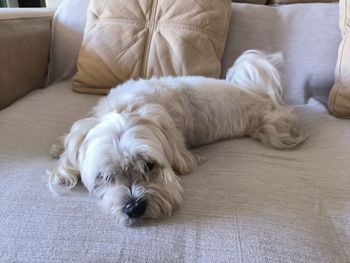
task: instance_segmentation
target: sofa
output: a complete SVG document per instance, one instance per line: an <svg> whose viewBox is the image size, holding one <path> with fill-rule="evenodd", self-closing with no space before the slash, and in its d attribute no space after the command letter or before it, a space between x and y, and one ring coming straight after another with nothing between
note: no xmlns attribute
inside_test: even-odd
<svg viewBox="0 0 350 263"><path fill-rule="evenodd" d="M100 207L96 198L88 193L82 185L58 197L49 191L47 170L53 169L57 161L50 157L50 147L69 129L73 122L85 116L101 96L76 93L72 91L71 80L76 71L76 65L84 29L88 0L66 0L57 11L32 9L18 10L0 10L0 40L0 65L0 182L0 262L255 262L350 262L350 120L334 118L327 109L328 94L334 83L334 71L337 59L337 52L341 37L338 26L338 3L320 3L298 4L273 7L232 2L232 15L222 63L223 76L240 53L248 49L260 49L270 52L281 51L286 59L281 69L285 101L295 109L300 125L308 135L308 140L297 149L285 151L271 149L247 138L229 140L201 147L194 150L208 159L197 171L181 178L185 192L184 203L171 217L157 220L146 220L140 225L129 227L116 223L111 215ZM32 47L23 52L21 46Z"/></svg>

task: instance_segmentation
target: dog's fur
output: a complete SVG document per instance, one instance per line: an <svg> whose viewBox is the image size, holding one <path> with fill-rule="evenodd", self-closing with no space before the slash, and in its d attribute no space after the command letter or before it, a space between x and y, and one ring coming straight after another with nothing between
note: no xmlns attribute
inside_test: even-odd
<svg viewBox="0 0 350 263"><path fill-rule="evenodd" d="M131 80L111 90L110 94L100 100L90 117L75 122L64 141L64 147L56 147L54 155L59 152L60 157L58 166L50 173L50 186L63 185L70 189L77 184L79 177L90 192L94 193L101 199L102 203L117 219L126 223L132 223L139 218L155 218L170 215L175 208L181 205L183 198L183 192L178 175L188 174L197 168L199 158L187 149L220 140L237 137L248 136L274 148L287 149L297 146L306 139L295 123L295 116L290 108L283 106L282 93L279 74L276 68L283 58L280 54L267 55L260 51L250 50L241 55L228 72L226 80L213 79L202 77L173 77L153 78L149 80ZM131 200L138 202L142 201L146 203L144 214L136 218L126 215L124 208Z"/></svg>

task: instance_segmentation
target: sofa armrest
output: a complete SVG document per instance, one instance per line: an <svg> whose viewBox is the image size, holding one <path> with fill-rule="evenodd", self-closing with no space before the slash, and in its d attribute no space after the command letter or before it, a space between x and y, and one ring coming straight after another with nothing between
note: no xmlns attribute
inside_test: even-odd
<svg viewBox="0 0 350 263"><path fill-rule="evenodd" d="M4 108L23 96L30 91L39 88L43 88L45 84L45 80L47 73L49 57L51 32L51 23L54 13L54 9L46 9L32 8L28 9L10 8L0 8L0 109Z"/></svg>

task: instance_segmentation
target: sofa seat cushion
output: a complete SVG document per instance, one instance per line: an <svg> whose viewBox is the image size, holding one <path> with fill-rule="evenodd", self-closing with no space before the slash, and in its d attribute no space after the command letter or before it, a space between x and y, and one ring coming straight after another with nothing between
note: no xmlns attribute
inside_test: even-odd
<svg viewBox="0 0 350 263"><path fill-rule="evenodd" d="M105 94L113 87L129 79L148 78L155 76L202 75L210 77L219 77L221 73L221 57L223 52L231 14L231 2L227 0L216 1L198 0L175 1L171 0L155 0L149 1L127 0L91 0L88 12L88 17L78 61L78 71L73 80L73 87L75 91L84 93Z"/></svg>
<svg viewBox="0 0 350 263"><path fill-rule="evenodd" d="M56 142L56 138L66 132L74 121L84 116L100 97L73 93L70 82L61 82L45 89L34 91L10 107L0 111L0 257L2 262L92 262L297 262L348 262L350 255L350 154L349 121L332 117L322 105L311 99L307 105L295 108L301 118L301 124L310 136L307 142L299 148L291 151L281 151L270 149L250 139L240 139L224 141L195 150L209 159L195 173L182 177L185 190L184 205L172 217L157 221L147 221L138 227L131 228L116 224L111 216L99 207L95 198L91 196L80 186L64 196L56 197L48 190L46 170L52 168L57 161L49 158L50 145Z"/></svg>

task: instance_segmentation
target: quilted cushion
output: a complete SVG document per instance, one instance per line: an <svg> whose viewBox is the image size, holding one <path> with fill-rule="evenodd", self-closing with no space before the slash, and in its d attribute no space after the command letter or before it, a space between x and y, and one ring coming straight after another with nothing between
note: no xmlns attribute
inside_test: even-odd
<svg viewBox="0 0 350 263"><path fill-rule="evenodd" d="M339 117L350 118L350 2L347 0L340 0L340 27L343 39L339 47L338 54L338 60L335 73L336 77L336 82L331 91L329 98L329 107L331 111L335 116Z"/></svg>
<svg viewBox="0 0 350 263"><path fill-rule="evenodd" d="M230 0L211 1L207 0L188 0L184 1L162 0L143 1L133 0L92 0L88 10L88 19L78 61L78 71L73 80L73 87L75 91L85 93L105 94L112 87L130 78L149 78L153 76L174 75L202 75L212 77L219 77L221 72L220 61L223 51L231 13Z"/></svg>

